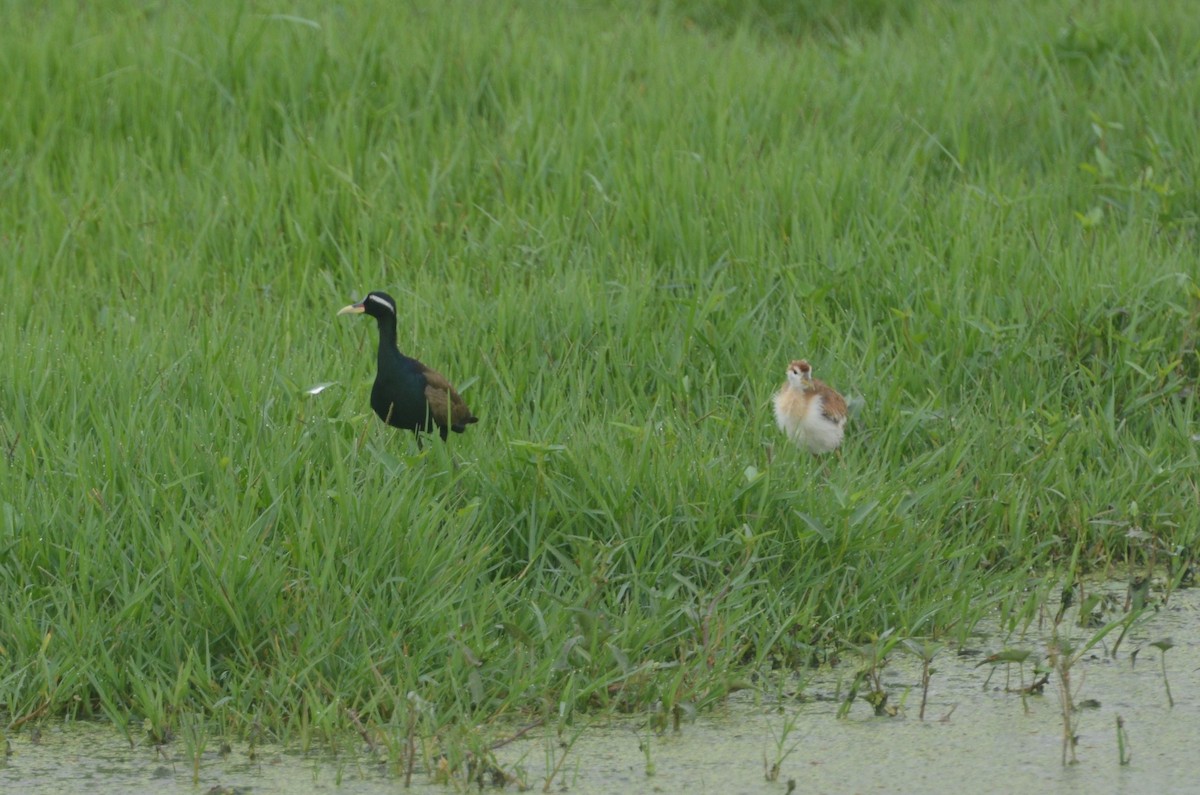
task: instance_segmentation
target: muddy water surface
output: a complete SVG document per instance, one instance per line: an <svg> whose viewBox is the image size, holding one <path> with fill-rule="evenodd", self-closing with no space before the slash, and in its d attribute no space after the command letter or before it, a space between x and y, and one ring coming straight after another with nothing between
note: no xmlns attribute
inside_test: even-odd
<svg viewBox="0 0 1200 795"><path fill-rule="evenodd" d="M1045 638L976 637L979 655L962 657L945 648L936 657L925 721L918 720L920 667L915 657L897 652L890 657L882 675L891 705L901 708L895 717L878 717L864 701L855 702L844 719L836 715L855 667L852 663L783 688L785 695L739 692L719 709L656 736L642 720L594 722L573 739L532 733L495 751L499 765L538 793L557 764L550 791L580 793L785 793L791 781L799 793L973 792L1194 793L1200 788L1200 588L1173 593L1170 604L1129 634L1114 660L1099 645L1078 661L1071 676L1076 704L1077 765L1061 765L1063 723L1054 679L1040 696L1022 697L1005 689L1007 673L1015 687L1021 671L976 667L984 654L1015 647L1045 652ZM277 748L234 746L221 756L212 740L202 758L198 785L193 785L191 761L181 741L160 750L131 746L112 727L102 724L46 723L36 743L27 729L10 735L11 753L0 761L0 793L46 793L255 793L396 793L404 784L368 754L304 755ZM1160 664L1162 652L1145 644L1168 637L1175 643L1165 658L1175 707L1169 707ZM468 788L432 785L427 774L417 771L412 790L444 792ZM1125 723L1129 764L1120 765L1116 721L1119 715ZM1095 631L1073 628L1069 635L1080 645ZM763 768L779 761L778 780L767 782ZM1135 667L1128 653L1141 646ZM1033 677L1028 664L1023 673L1026 683Z"/></svg>

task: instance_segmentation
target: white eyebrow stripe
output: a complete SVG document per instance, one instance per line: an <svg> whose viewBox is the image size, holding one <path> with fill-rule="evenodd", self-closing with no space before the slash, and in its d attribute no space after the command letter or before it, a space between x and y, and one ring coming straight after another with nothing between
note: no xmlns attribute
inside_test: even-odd
<svg viewBox="0 0 1200 795"><path fill-rule="evenodd" d="M396 308L391 302L381 297L371 294L373 295L368 295L367 300L376 302L386 307L394 314L396 314Z"/></svg>

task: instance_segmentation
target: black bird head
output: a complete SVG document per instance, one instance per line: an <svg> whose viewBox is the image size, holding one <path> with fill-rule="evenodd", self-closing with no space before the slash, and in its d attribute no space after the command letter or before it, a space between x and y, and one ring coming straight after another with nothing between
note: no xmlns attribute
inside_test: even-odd
<svg viewBox="0 0 1200 795"><path fill-rule="evenodd" d="M390 295L379 291L372 291L359 303L350 305L339 310L338 315L345 314L368 314L380 320L396 318L396 302Z"/></svg>

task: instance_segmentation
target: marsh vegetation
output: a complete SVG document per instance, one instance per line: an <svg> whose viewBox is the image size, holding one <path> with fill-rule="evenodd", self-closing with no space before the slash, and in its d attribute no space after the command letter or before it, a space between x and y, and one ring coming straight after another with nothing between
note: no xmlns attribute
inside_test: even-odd
<svg viewBox="0 0 1200 795"><path fill-rule="evenodd" d="M574 726L599 714L700 714L768 671L808 669L855 649L906 644L914 661L965 642L981 619L1016 627L1058 603L1064 584L1119 565L1176 588L1189 578L1200 534L1196 133L1200 19L1184 0L1068 2L692 3L91 3L75 8L9 2L0 7L0 242L0 674L0 699L12 734L53 718L106 718L133 744L276 741L335 749L347 736L385 748L395 776L455 769L489 749L497 725ZM467 435L423 446L379 423L369 407L374 329L336 321L336 310L374 288L397 298L401 347L449 372L480 421ZM816 461L777 433L769 404L790 360L804 357L847 396L852 414L839 456Z"/></svg>

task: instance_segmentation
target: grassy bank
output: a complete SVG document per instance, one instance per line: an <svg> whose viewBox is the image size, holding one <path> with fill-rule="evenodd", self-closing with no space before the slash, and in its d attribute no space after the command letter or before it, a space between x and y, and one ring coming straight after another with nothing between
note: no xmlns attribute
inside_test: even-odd
<svg viewBox="0 0 1200 795"><path fill-rule="evenodd" d="M0 11L0 234L7 261L0 278L0 700L15 723L68 712L166 736L197 716L220 731L332 736L349 725L348 707L370 725L469 745L470 723L501 716L709 703L765 665L802 666L834 648L891 630L907 637L965 633L986 610L1027 611L1065 568L1189 558L1198 544L1197 263L1200 22L1187 2L874 3L755 6L700 1L645 9L634 3L123 4L91 3L73 12L7 2ZM401 344L457 382L482 422L447 445L416 446L369 415L375 329L333 313L373 288L399 298ZM789 359L804 356L859 405L841 459L820 463L781 442L767 406Z"/></svg>

